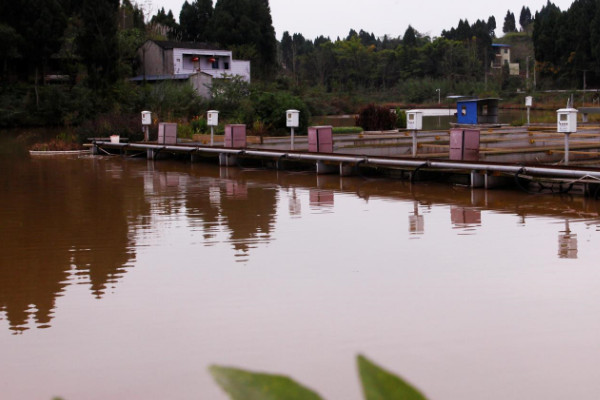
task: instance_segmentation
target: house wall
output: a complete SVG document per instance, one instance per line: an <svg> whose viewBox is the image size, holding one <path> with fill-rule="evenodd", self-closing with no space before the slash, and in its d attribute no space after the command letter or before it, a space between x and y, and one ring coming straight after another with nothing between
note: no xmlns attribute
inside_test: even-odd
<svg viewBox="0 0 600 400"><path fill-rule="evenodd" d="M154 42L150 41L146 41L140 48L138 51L139 56L142 63L141 71L143 75L168 75L173 74L172 57L172 50L164 50Z"/></svg>
<svg viewBox="0 0 600 400"><path fill-rule="evenodd" d="M250 82L251 71L250 68L250 61L237 60L233 60L231 66L231 74L236 75L242 76L243 77L245 81Z"/></svg>
<svg viewBox="0 0 600 400"><path fill-rule="evenodd" d="M196 73L198 68L203 72L213 75L221 74L226 71L225 64L231 66L232 53L228 51L219 50L221 51L195 49L175 48L173 51L173 58L172 63L174 67L175 74ZM216 70L208 59L212 57L216 58L218 61L218 67ZM195 65L191 58L198 56L199 60L196 65Z"/></svg>
<svg viewBox="0 0 600 400"><path fill-rule="evenodd" d="M212 76L202 73L196 73L190 77L190 82L192 86L199 95L204 98L209 99L211 96L210 90L212 86Z"/></svg>

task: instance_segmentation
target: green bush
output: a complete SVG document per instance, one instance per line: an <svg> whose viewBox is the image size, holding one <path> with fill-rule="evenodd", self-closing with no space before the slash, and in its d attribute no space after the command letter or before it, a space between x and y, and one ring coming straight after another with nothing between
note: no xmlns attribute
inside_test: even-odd
<svg viewBox="0 0 600 400"><path fill-rule="evenodd" d="M356 126L360 126L366 131L372 131L389 130L394 128L396 123L396 115L389 108L385 107L377 106L373 104L369 104L361 109L356 119Z"/></svg>
<svg viewBox="0 0 600 400"><path fill-rule="evenodd" d="M332 128L334 134L354 134L363 132L363 128L356 126L350 127L352 126L344 126L342 127L333 127L333 130Z"/></svg>
<svg viewBox="0 0 600 400"><path fill-rule="evenodd" d="M252 125L256 119L260 120L263 124L275 134L285 134L290 129L286 127L286 111L290 109L295 109L300 111L298 132L306 132L310 118L310 113L307 106L300 98L285 92L262 92L252 96L252 103L254 115L248 116L251 120L246 119L247 125Z"/></svg>
<svg viewBox="0 0 600 400"><path fill-rule="evenodd" d="M201 109L205 107L204 101L198 94L191 85L184 83L178 83L169 81L165 81L157 84L143 86L140 96L139 108L153 111L153 117L157 118L161 121L174 121L179 118L191 119L193 116L198 114Z"/></svg>
<svg viewBox="0 0 600 400"><path fill-rule="evenodd" d="M202 116L195 116L190 122L190 124L194 134L203 134L208 132L209 131L206 118Z"/></svg>
<svg viewBox="0 0 600 400"><path fill-rule="evenodd" d="M396 108L396 127L400 129L405 129L406 127L406 111L399 108Z"/></svg>

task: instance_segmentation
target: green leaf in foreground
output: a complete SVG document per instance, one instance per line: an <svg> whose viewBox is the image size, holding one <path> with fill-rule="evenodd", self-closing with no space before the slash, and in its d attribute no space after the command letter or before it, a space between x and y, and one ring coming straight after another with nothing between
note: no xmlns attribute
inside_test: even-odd
<svg viewBox="0 0 600 400"><path fill-rule="evenodd" d="M285 376L251 372L239 369L217 366L211 366L209 370L215 380L228 394L232 400L323 400L319 395L289 378Z"/></svg>
<svg viewBox="0 0 600 400"><path fill-rule="evenodd" d="M360 354L357 359L365 400L427 400L426 397L415 388L397 376L381 368Z"/></svg>

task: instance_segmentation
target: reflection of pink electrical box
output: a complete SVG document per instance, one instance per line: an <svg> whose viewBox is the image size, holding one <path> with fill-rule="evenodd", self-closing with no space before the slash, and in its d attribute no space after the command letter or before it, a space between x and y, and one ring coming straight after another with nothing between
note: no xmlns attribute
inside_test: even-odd
<svg viewBox="0 0 600 400"><path fill-rule="evenodd" d="M311 152L329 153L333 153L333 139L332 126L314 126L308 128L308 151Z"/></svg>
<svg viewBox="0 0 600 400"><path fill-rule="evenodd" d="M246 124L231 124L225 126L225 130L224 147L242 148L246 148Z"/></svg>
<svg viewBox="0 0 600 400"><path fill-rule="evenodd" d="M474 225L481 225L481 212L480 210L461 207L451 207L451 222L455 225L459 226Z"/></svg>
<svg viewBox="0 0 600 400"><path fill-rule="evenodd" d="M158 130L158 144L177 144L177 123L167 123L161 122L163 123L159 123Z"/></svg>
<svg viewBox="0 0 600 400"><path fill-rule="evenodd" d="M310 206L332 206L334 203L334 192L329 190L310 190L309 196Z"/></svg>
<svg viewBox="0 0 600 400"><path fill-rule="evenodd" d="M471 129L450 129L450 159L452 160L479 161L480 131Z"/></svg>

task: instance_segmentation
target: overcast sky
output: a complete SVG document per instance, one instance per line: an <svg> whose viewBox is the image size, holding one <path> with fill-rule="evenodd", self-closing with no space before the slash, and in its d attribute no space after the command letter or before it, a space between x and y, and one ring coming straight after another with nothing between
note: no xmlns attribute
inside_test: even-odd
<svg viewBox="0 0 600 400"><path fill-rule="evenodd" d="M309 39L313 39L320 35L328 36L333 40L346 37L351 28L358 31L362 29L379 37L387 34L393 37L402 36L410 23L417 31L434 37L439 36L444 29L448 30L457 26L460 19L466 19L472 24L478 19L487 20L491 15L495 17L497 25L496 35L501 37L504 18L508 10L514 13L517 25L522 6L527 4L533 16L548 0L461 1L439 0L306 0L299 1L289 0L270 0L271 13L277 39L280 40L283 32L298 33ZM170 8L177 20L184 0L139 0L147 9L149 1L153 14L163 6L167 12ZM569 8L574 0L556 0L551 1L563 11Z"/></svg>

